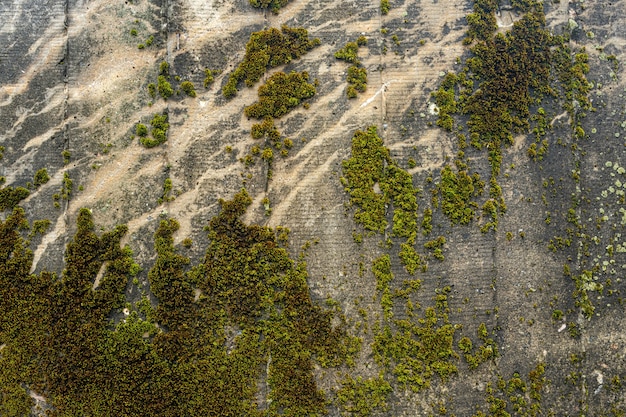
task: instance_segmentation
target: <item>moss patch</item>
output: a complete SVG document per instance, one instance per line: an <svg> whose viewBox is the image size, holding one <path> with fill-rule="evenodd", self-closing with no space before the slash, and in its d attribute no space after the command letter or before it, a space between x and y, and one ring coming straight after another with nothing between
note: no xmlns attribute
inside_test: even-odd
<svg viewBox="0 0 626 417"><path fill-rule="evenodd" d="M246 53L243 60L229 77L228 81L221 91L226 98L236 96L238 84L245 81L246 86L251 87L260 79L267 70L290 62L292 59L296 59L303 55L320 43L319 39L309 39L307 30L302 28L293 28L283 25L280 30L273 28L253 33L246 47Z"/></svg>

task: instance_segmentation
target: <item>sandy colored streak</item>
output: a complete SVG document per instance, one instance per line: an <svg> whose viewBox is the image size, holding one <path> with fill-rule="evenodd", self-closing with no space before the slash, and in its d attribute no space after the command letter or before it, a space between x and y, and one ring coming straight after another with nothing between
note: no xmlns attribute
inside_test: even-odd
<svg viewBox="0 0 626 417"><path fill-rule="evenodd" d="M272 225L279 225L289 212L289 209L293 203L294 199L301 194L303 186L300 187L293 187L289 193L282 199L280 203L273 208L272 215L269 224ZM332 170L331 165L339 156L339 152L336 151L324 161L324 163L317 168L307 173L307 183L313 183L318 181L321 179L322 175ZM305 162L309 161L314 157L311 155ZM289 175L285 175L291 178L294 178Z"/></svg>

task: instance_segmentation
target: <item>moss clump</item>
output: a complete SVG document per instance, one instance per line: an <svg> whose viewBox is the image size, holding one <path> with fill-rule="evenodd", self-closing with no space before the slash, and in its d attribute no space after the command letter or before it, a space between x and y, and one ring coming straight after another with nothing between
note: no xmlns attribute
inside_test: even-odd
<svg viewBox="0 0 626 417"><path fill-rule="evenodd" d="M136 130L136 132L137 136L142 137L146 137L148 134L148 130L147 126L141 123L138 123L135 130Z"/></svg>
<svg viewBox="0 0 626 417"><path fill-rule="evenodd" d="M315 94L316 90L313 84L308 83L309 76L307 72L292 72L289 74L279 72L272 75L258 90L259 100L250 106L246 107L244 111L246 116L258 119L269 117L280 117L286 114L302 103L302 101L311 97Z"/></svg>
<svg viewBox="0 0 626 417"><path fill-rule="evenodd" d="M254 124L251 129L251 136L255 139L264 139L268 140L273 143L280 140L280 134L278 130L274 124L273 118L267 116L262 123Z"/></svg>
<svg viewBox="0 0 626 417"><path fill-rule="evenodd" d="M495 359L498 354L498 350L497 345L494 340L490 338L485 324L481 323L477 330L478 339L483 342L482 345L478 346L478 350L474 349L471 340L467 337L463 337L459 342L459 347L462 351L467 364L470 369L474 369L491 359Z"/></svg>
<svg viewBox="0 0 626 417"><path fill-rule="evenodd" d="M0 189L0 211L6 211L11 210L21 201L28 197L30 193L27 188L21 187L14 187L8 186Z"/></svg>
<svg viewBox="0 0 626 417"><path fill-rule="evenodd" d="M196 93L195 88L192 82L188 81L183 81L180 85L180 87L183 92L190 97L194 98L196 97Z"/></svg>
<svg viewBox="0 0 626 417"><path fill-rule="evenodd" d="M390 163L391 159L388 149L383 146L382 140L377 134L376 126L370 126L367 131L356 131L353 137L351 157L343 162L343 176L342 181L346 187L346 191L350 194L350 203L357 208L354 214L354 220L368 230L381 233L387 225L385 213L385 206L388 202L388 197L374 188L380 188L380 183L385 179L384 170L385 164Z"/></svg>
<svg viewBox="0 0 626 417"><path fill-rule="evenodd" d="M73 180L70 179L69 173L65 172L63 177L61 193L60 194L62 199L67 200L69 200L73 187Z"/></svg>
<svg viewBox="0 0 626 417"><path fill-rule="evenodd" d="M476 39L484 41L489 39L497 29L495 14L498 7L498 0L475 0L473 8L473 12L467 16L468 27L469 26L464 43L468 44Z"/></svg>
<svg viewBox="0 0 626 417"><path fill-rule="evenodd" d="M203 82L204 88L208 88L214 81L215 77L222 71L216 70L205 69L205 77Z"/></svg>
<svg viewBox="0 0 626 417"><path fill-rule="evenodd" d="M431 233L432 229L432 210L428 208L427 207L424 211L423 218L421 226L422 228L422 232L424 236L428 236Z"/></svg>
<svg viewBox="0 0 626 417"><path fill-rule="evenodd" d="M363 67L362 67L357 55L359 46L366 45L367 40L364 36L360 36L356 42L349 42L341 49L335 52L335 58L348 62L352 64L348 69L347 81L348 85L346 92L349 98L357 98L357 92L366 92L367 76L367 70Z"/></svg>
<svg viewBox="0 0 626 417"><path fill-rule="evenodd" d="M394 277L391 271L391 261L389 255L383 255L375 260L373 263L372 268L373 273L376 279L376 289L381 295L381 299L380 303L383 310L384 320L390 320L393 315L392 309L393 305L389 283L390 284Z"/></svg>
<svg viewBox="0 0 626 417"><path fill-rule="evenodd" d="M265 9L270 9L274 14L278 14L279 10L284 7L289 3L289 0L249 0L250 5L256 8Z"/></svg>
<svg viewBox="0 0 626 417"><path fill-rule="evenodd" d="M390 5L389 0L380 0L380 11L382 15L386 15L389 13L390 9Z"/></svg>
<svg viewBox="0 0 626 417"><path fill-rule="evenodd" d="M151 137L145 136L140 138L140 143L147 148L155 147L163 143L167 140L167 132L169 128L168 117L167 113L161 114L156 113L153 117L150 123L152 127L151 132Z"/></svg>
<svg viewBox="0 0 626 417"><path fill-rule="evenodd" d="M300 28L293 28L286 26L282 26L281 30L273 28L253 33L246 47L246 53L242 62L230 75L228 81L222 90L223 95L228 98L235 96L240 82L245 82L246 86L251 87L265 74L266 70L289 62L300 57L316 46L320 44L319 39L309 39L307 30Z"/></svg>
<svg viewBox="0 0 626 417"><path fill-rule="evenodd" d="M69 164L71 158L71 154L70 150L66 149L62 151L61 154L63 158L63 164L65 165Z"/></svg>
<svg viewBox="0 0 626 417"><path fill-rule="evenodd" d="M400 255L402 260L409 273L413 273L419 268L426 266L413 247L416 241L417 233L417 197L418 189L413 186L411 175L397 165L390 156L389 151L383 144L382 140L377 134L376 126L370 126L367 131L356 131L352 140L352 150L351 157L343 162L343 176L341 180L350 196L350 203L357 207L354 216L355 221L363 226L366 230L382 233L387 226L386 207L392 204L394 208L392 230L393 236L407 238Z"/></svg>
<svg viewBox="0 0 626 417"><path fill-rule="evenodd" d="M34 176L33 183L35 187L38 187L46 183L50 180L50 177L48 173L46 168L41 168L36 172Z"/></svg>
<svg viewBox="0 0 626 417"><path fill-rule="evenodd" d="M157 79L157 89L161 97L165 99L166 100L174 94L174 90L173 90L171 85L167 79L165 75L159 75Z"/></svg>
<svg viewBox="0 0 626 417"><path fill-rule="evenodd" d="M433 240L429 241L424 244L424 247L433 251L433 256L437 259L441 261L445 260L443 253L443 246L445 245L446 241L445 237L441 236Z"/></svg>
<svg viewBox="0 0 626 417"><path fill-rule="evenodd" d="M390 384L386 381L382 375L374 378L363 379L362 377L354 378L348 375L341 383L341 387L337 392L337 401L340 405L342 409L342 414L346 416L365 417L370 417L375 410L385 411L388 409L387 398L392 391Z"/></svg>
<svg viewBox="0 0 626 417"><path fill-rule="evenodd" d="M348 74L347 79L348 85L347 94L349 98L356 98L356 92L360 92L362 93L366 91L367 77L367 70L362 67L358 67L354 65L348 68Z"/></svg>
<svg viewBox="0 0 626 417"><path fill-rule="evenodd" d="M357 42L348 42L344 47L339 50L334 54L335 58L354 64L361 64L357 56L359 45Z"/></svg>
<svg viewBox="0 0 626 417"><path fill-rule="evenodd" d="M169 177L164 180L162 196L158 199L158 204L163 204L161 203L173 201L175 197L171 195L172 190L173 188L173 184L171 178L170 179Z"/></svg>

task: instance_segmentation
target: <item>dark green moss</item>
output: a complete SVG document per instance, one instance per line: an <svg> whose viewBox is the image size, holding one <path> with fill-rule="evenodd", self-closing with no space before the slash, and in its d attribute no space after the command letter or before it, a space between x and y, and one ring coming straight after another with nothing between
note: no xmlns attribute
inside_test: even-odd
<svg viewBox="0 0 626 417"><path fill-rule="evenodd" d="M148 135L148 131L147 126L141 123L138 123L136 126L136 132L137 136L141 137L145 137Z"/></svg>
<svg viewBox="0 0 626 417"><path fill-rule="evenodd" d="M585 110L591 107L587 96L589 85L583 76L588 71L587 58L584 51L573 56L563 37L555 36L546 28L545 18L541 5L534 1L517 1L512 5L525 13L509 32L495 34L495 11L498 5L495 0L477 0L474 4L474 12L468 16L469 27L466 43L474 43L470 49L471 55L466 61L464 69L456 74L447 74L437 91L432 95L439 109L438 125L452 132L457 115L466 115L470 145L479 150L486 149L491 171L489 201L484 202L483 213L491 218L480 228L484 232L497 229L498 217L507 210L497 178L500 174L503 148L512 144L514 134L528 132L533 124L538 144L532 144L528 150L529 157L541 160L548 150L548 141L540 139L550 128L545 110L540 106L533 116L530 111L543 100L562 101L563 107L569 111L578 126L572 103L577 100ZM444 211L457 223L468 223L473 217L473 209L467 196L468 187L463 187L466 192L454 192L449 195L448 202L456 201L460 203L444 204ZM468 170L464 154L467 141L465 134L458 134L461 152L455 161L460 174ZM445 181L444 176L453 179L448 168L442 170L442 185ZM553 74L557 74L559 82L555 84Z"/></svg>
<svg viewBox="0 0 626 417"><path fill-rule="evenodd" d="M284 7L289 3L289 0L249 0L251 6L256 8L267 9L271 10L273 14L278 14L279 10Z"/></svg>
<svg viewBox="0 0 626 417"><path fill-rule="evenodd" d="M0 189L0 211L4 211L11 210L21 201L28 197L30 193L26 188L22 187L12 187L8 186Z"/></svg>
<svg viewBox="0 0 626 417"><path fill-rule="evenodd" d="M140 136L140 143L147 148L155 147L163 143L167 140L167 132L169 128L168 118L168 114L157 114L159 113L153 115L153 117L150 123L152 127L151 132L152 137L138 135ZM137 128L139 133L139 124ZM143 132L143 129L140 130Z"/></svg>
<svg viewBox="0 0 626 417"><path fill-rule="evenodd" d="M389 13L390 9L390 5L389 0L380 0L380 11L382 15L386 15Z"/></svg>
<svg viewBox="0 0 626 417"><path fill-rule="evenodd" d="M475 0L473 8L473 12L467 16L468 28L467 34L464 43L468 44L476 39L484 41L490 38L497 29L495 14L498 7L498 0Z"/></svg>
<svg viewBox="0 0 626 417"><path fill-rule="evenodd" d="M196 93L195 88L192 82L188 81L182 81L180 85L181 90L190 97L196 97Z"/></svg>
<svg viewBox="0 0 626 417"><path fill-rule="evenodd" d="M265 84L258 88L259 100L250 106L246 107L244 111L246 116L258 119L262 119L268 117L280 117L286 114L299 105L305 100L313 96L316 91L314 85L307 82L309 77L307 72L292 72L289 74L279 72L272 75Z"/></svg>
<svg viewBox="0 0 626 417"><path fill-rule="evenodd" d="M335 52L335 58L354 64L348 68L348 73L347 77L348 85L346 92L349 98L357 98L357 92L366 92L367 76L367 71L361 64L357 56L359 46L366 45L367 40L364 36L360 36L356 42L349 42L341 49Z"/></svg>
<svg viewBox="0 0 626 417"><path fill-rule="evenodd" d="M291 60L299 58L320 43L319 39L309 39L307 30L300 28L293 28L286 26L282 26L281 30L273 28L253 33L246 47L246 53L242 62L230 75L227 83L222 90L223 95L228 98L236 95L239 83L244 81L247 87L253 86L265 73L267 69L291 62Z"/></svg>
<svg viewBox="0 0 626 417"><path fill-rule="evenodd" d="M38 187L46 183L50 180L50 177L48 173L46 168L41 168L36 172L34 176L33 183L35 187Z"/></svg>
<svg viewBox="0 0 626 417"><path fill-rule="evenodd" d="M330 325L335 313L319 307L309 298L306 264L293 262L286 250L278 246L277 236L286 232L243 223L240 219L252 199L243 190L230 201L222 201L222 210L207 226L210 242L204 262L194 266L174 248L174 235L180 226L174 219L162 218L153 238L157 256L148 276L153 304L145 297L137 307L129 304L126 318L113 325L110 314L121 315L126 286L140 270L128 247L120 248L120 241L127 229L123 225L98 237L89 209L80 209L76 233L67 245L64 270L60 278L51 273L29 274L34 257L21 233L29 227L23 210L17 207L0 225L0 340L3 346L0 358L0 412L4 415L27 415L34 402L27 392L45 395L53 416L238 415L260 416L269 415L319 416L325 413L327 401L313 377L313 362L336 367L358 352L360 341L346 336L344 328ZM266 411L259 410L257 387L261 377L267 382Z"/></svg>
<svg viewBox="0 0 626 417"><path fill-rule="evenodd" d="M162 98L166 100L174 94L174 90L173 90L171 85L167 79L165 75L159 75L157 81L157 89Z"/></svg>

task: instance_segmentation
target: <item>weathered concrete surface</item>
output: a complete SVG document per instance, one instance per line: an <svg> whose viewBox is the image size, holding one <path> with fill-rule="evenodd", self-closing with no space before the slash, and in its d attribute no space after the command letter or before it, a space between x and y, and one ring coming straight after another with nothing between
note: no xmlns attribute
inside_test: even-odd
<svg viewBox="0 0 626 417"><path fill-rule="evenodd" d="M201 257L206 241L202 228L218 210L218 198L229 198L244 185L256 201L247 214L247 221L290 227L293 253L307 240L320 239L307 253L312 292L318 300L330 296L339 301L347 315L358 321L354 300L362 296L361 305L376 313L374 276L369 272L359 278L359 261L368 266L381 250L373 237L360 246L351 238L355 226L341 182L341 161L349 156L352 133L375 123L401 167L414 157L414 183L421 188L456 151L454 137L437 128L427 106L443 72L455 68L456 59L467 51L461 43L471 2L455 0L394 0L388 16L380 16L378 1L295 0L276 16L252 9L245 0L115 1L11 0L0 3L0 143L6 148L0 169L10 185L25 185L39 168L46 167L53 178L22 203L31 219L52 219L49 233L33 241L37 269L62 270L62 252L79 207L92 208L97 224L106 229L121 222L130 225L129 242L146 272L154 253L150 240L160 213L167 212L182 223L176 239L194 237L194 257ZM427 415L440 400L457 416L471 415L484 401L484 386L498 374L508 377L515 371L527 372L539 361L547 362L550 385L544 399L544 410L553 409L556 415L603 415L615 395L605 387L613 375L626 376L626 341L624 307L617 300L624 296L624 253L615 254L615 263L601 278L611 278L615 295L594 297L598 315L589 322L580 316L572 298L573 282L563 276L563 264L579 255L576 245L554 254L546 248L551 237L564 234L571 193L578 193L582 200L577 213L599 240L588 258L602 257L609 240L626 238L617 210L624 204L603 195L621 175L605 162L626 164L625 83L624 79L626 2L561 2L546 4L548 21L557 31L572 18L579 24L571 45L586 47L590 57L593 105L598 111L589 113L582 124L590 137L572 154L570 129L565 120L550 135L563 138L564 146L553 144L542 163L530 162L525 151L533 139L521 135L505 153L501 183L509 209L496 233L481 234L476 225L455 228L436 210L433 234L447 236L446 261L432 261L419 297L425 306L429 304L436 288L453 284L450 318L472 336L481 321L495 331L501 354L497 361L470 373L460 361L461 375L418 395L395 391L389 415ZM277 121L279 129L295 142L288 158L276 158L270 183L260 162L247 170L238 160L253 146L243 108L256 100L256 88L242 89L234 100L225 101L219 89L243 55L249 34L266 26L304 26L323 45L278 71L305 70L321 82L308 110L300 109ZM350 102L345 95L346 64L334 59L333 52L363 33L370 43L358 52L368 70L368 91ZM169 61L172 74L195 82L198 98L151 99L146 86L155 81L160 61ZM163 145L148 151L132 138L135 124L167 109L170 119L169 140ZM563 322L580 324L582 336L575 340L551 318L553 309L570 310ZM59 192L66 171L75 183L71 199L54 209L52 195ZM176 200L158 205L165 177L173 180ZM366 343L359 369L366 374L377 372ZM205 67L224 71L208 89L202 89ZM474 168L487 178L489 166L476 154ZM431 204L428 190L419 198L420 212ZM600 208L612 216L595 230ZM506 27L517 17L506 11L499 20ZM580 169L580 193L570 175L573 169ZM266 216L261 199L269 197L273 214ZM153 34L154 44L141 50L136 46ZM580 365L571 364L570 354L585 355ZM574 371L584 376L573 384L565 380ZM393 270L399 281L408 275L398 266ZM70 163L64 166L62 150L71 151ZM603 373L605 388L598 390L598 373ZM605 57L616 55L617 71ZM330 376L321 383L332 389ZM552 176L556 185L542 186ZM553 223L543 221L550 211ZM396 33L399 46L390 39Z"/></svg>

